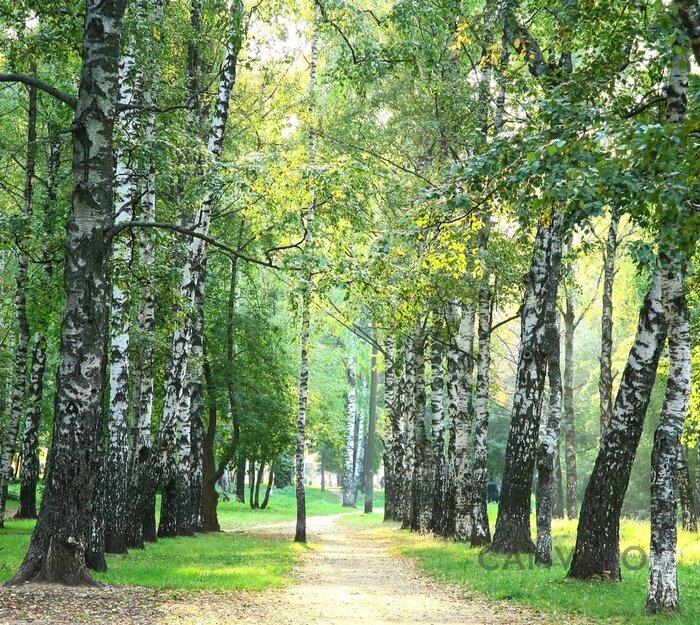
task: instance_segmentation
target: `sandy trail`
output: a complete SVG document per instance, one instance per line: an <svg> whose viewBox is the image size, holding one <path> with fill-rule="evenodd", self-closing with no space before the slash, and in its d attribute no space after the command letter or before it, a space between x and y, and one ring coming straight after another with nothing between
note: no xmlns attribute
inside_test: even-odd
<svg viewBox="0 0 700 625"><path fill-rule="evenodd" d="M328 625L361 623L365 625L401 624L406 625L494 625L560 623L572 621L539 616L528 610L504 603L464 597L456 587L434 583L418 570L411 560L390 555L390 539L379 539L369 533L338 522L338 516L309 518L308 523L309 540L314 544L292 575L294 583L284 588L258 592L223 592L171 593L134 588L76 589L36 585L0 590L0 625L89 623L131 625L225 625ZM293 522L251 528L250 533L292 538L294 530Z"/></svg>
<svg viewBox="0 0 700 625"><path fill-rule="evenodd" d="M203 596L195 603L179 604L166 622L193 625L221 625L225 623L285 625L350 625L354 624L373 625L397 624L406 625L511 625L572 622L537 615L529 610L501 602L497 603L472 598L466 599L457 587L432 582L417 569L412 560L390 555L391 542L338 521L338 516L309 518L308 535L315 548L311 549L293 575L294 584L281 590L246 595L231 605L213 604ZM286 523L268 527L277 536L293 537L294 523ZM200 616L208 611L207 618Z"/></svg>

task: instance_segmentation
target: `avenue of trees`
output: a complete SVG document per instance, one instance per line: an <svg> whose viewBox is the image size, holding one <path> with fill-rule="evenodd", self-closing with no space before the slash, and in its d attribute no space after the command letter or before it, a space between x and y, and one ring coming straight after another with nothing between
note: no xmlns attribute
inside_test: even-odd
<svg viewBox="0 0 700 625"><path fill-rule="evenodd" d="M552 565L552 518L579 519L569 578L614 581L622 578L619 544L621 515L648 519L651 525L647 613L675 612L681 604L675 566L677 524L696 532L700 495L700 268L696 245L700 228L700 6L698 0L615 2L400 0L64 0L0 0L0 524L13 522L5 510L38 520L24 562L9 583L40 581L92 585L90 570L106 569L105 553L125 553L157 539L220 530L216 511L222 482L253 507L267 507L274 484L297 488L296 541L306 542L305 486L311 452L325 487L332 473L342 486L343 504L372 510L373 483L383 477L386 520L502 554L532 553L541 566ZM488 522L488 482L501 484L496 526ZM8 501L13 484L19 484L19 501Z"/></svg>

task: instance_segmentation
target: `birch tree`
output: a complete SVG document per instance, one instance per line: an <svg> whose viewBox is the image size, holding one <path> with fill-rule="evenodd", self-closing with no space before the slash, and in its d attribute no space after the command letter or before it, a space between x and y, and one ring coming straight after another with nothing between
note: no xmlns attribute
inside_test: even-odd
<svg viewBox="0 0 700 625"><path fill-rule="evenodd" d="M613 288L615 273L615 266L618 243L618 231L620 216L618 210L612 209L611 217L606 244L604 259L604 277L601 322L601 343L599 388L600 402L600 424L601 442L612 414L612 393L613 379L612 372L613 322Z"/></svg>
<svg viewBox="0 0 700 625"><path fill-rule="evenodd" d="M311 306L313 294L313 278L310 270L304 278L301 312L301 338L299 392L295 456L297 517L295 535L295 542L306 542L306 506L304 481L305 471L305 445L308 397L308 377L309 373L308 352L311 322ZM311 48L311 57L309 71L309 106L308 163L309 169L312 173L316 162L316 105L317 73L320 32L319 34L320 12L318 5L314 2ZM310 198L304 214L304 250L309 254L313 253L313 233L316 205L316 192L312 174L309 192Z"/></svg>
<svg viewBox="0 0 700 625"><path fill-rule="evenodd" d="M454 484L454 538L459 541L470 541L473 532L471 433L473 417L472 393L473 355L475 312L473 307L469 305L463 307L454 301L449 312L448 321L454 332L447 352L448 392L448 413L454 424L454 455L452 477Z"/></svg>
<svg viewBox="0 0 700 625"><path fill-rule="evenodd" d="M352 507L356 506L356 499L354 463L356 452L355 442L357 421L356 394L356 377L354 360L350 357L346 367L347 389L345 403L345 420L346 426L345 449L343 469L343 506Z"/></svg>
<svg viewBox="0 0 700 625"><path fill-rule="evenodd" d="M568 577L587 579L600 576L615 580L621 579L619 544L620 513L650 399L659 360L666 336L666 323L661 299L660 276L657 269L652 277L650 287L640 311L635 339L631 348L616 397L611 421L607 428L581 505L576 543Z"/></svg>
<svg viewBox="0 0 700 625"><path fill-rule="evenodd" d="M101 435L104 393L104 362L107 325L107 265L108 251L105 233L111 224L113 192L113 131L118 93L119 44L126 1L106 3L87 0L79 94L77 99L58 93L64 103L75 104L75 118L73 126L73 198L65 251L64 272L65 300L61 334L60 361L56 385L55 422L46 488L37 524L28 551L18 572L8 583L15 584L30 580L75 584L95 584L85 568L84 552L90 526L90 505L95 491L95 479L100 463L98 440Z"/></svg>
<svg viewBox="0 0 700 625"><path fill-rule="evenodd" d="M430 495L426 505L431 505L430 529L440 532L444 529L444 495L446 475L445 435L444 376L445 343L443 318L438 314L434 314L430 355L431 371L431 446L430 465L432 470L426 477L425 493Z"/></svg>
<svg viewBox="0 0 700 625"><path fill-rule="evenodd" d="M669 374L659 423L654 435L651 464L651 536L647 600L645 608L646 613L671 613L677 611L680 605L676 565L677 524L676 495L678 484L677 470L681 448L681 437L688 412L691 365L690 317L685 292L685 268L682 261L673 256L673 251L662 250L659 255L661 296L666 323L669 359ZM675 58L670 69L666 89L666 123L672 126L681 125L686 113L688 86L688 59L686 55Z"/></svg>
<svg viewBox="0 0 700 625"><path fill-rule="evenodd" d="M132 260L133 246L131 236L121 236L114 241L112 254L110 325L108 447L106 461L105 519L105 552L110 553L127 553L126 516L128 453L130 310L128 267ZM140 116L134 109L140 105L143 82L142 72L138 69L134 38L132 33L125 43L119 66L120 91L118 104L121 109L116 123L121 135L116 151L114 224L134 221L134 208L138 200L139 191L137 174L136 149L140 139ZM133 23L141 18L139 3L134 3L127 15L133 14Z"/></svg>
<svg viewBox="0 0 700 625"><path fill-rule="evenodd" d="M46 340L42 334L37 333L34 338L34 342L29 389L24 425L22 452L20 467L20 490L19 507L15 517L32 519L37 517L36 493L40 470L39 447L39 439L41 415L41 403L43 395L45 370L46 366Z"/></svg>
<svg viewBox="0 0 700 625"><path fill-rule="evenodd" d="M4 521L9 482L12 470L11 464L14 457L20 423L24 408L26 389L28 348L30 337L30 331L26 308L26 288L29 259L25 252L19 251L17 273L15 283L15 320L17 327L13 387L10 406L10 412L0 456L0 528L4 526ZM29 216L33 213L35 171L36 167L37 113L37 89L30 85L28 91L29 98L27 132L27 148L25 164L25 180L23 192L23 211L25 216Z"/></svg>
<svg viewBox="0 0 700 625"><path fill-rule="evenodd" d="M535 560L538 564L551 565L552 559L552 536L551 523L554 503L555 469L556 458L559 448L559 436L562 419L562 384L560 364L560 344L557 299L557 290L561 265L562 247L562 239L561 232L563 220L561 213L556 213L553 218L553 233L549 259L550 275L544 304L546 308L547 374L549 385L549 414L537 452L537 538Z"/></svg>

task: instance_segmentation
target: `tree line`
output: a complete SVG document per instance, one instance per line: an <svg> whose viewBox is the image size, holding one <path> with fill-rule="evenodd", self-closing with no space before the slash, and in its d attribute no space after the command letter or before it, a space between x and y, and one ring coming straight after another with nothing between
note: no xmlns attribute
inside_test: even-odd
<svg viewBox="0 0 700 625"><path fill-rule="evenodd" d="M675 611L679 604L675 565L677 491L685 525L692 525L694 505L687 450L696 432L691 360L697 360L697 118L698 6L693 0L625 6L527 2L380 2L363 5L333 0L259 6L237 1L90 0L34 9L32 2L0 4L7 33L1 42L7 137L1 151L10 171L3 183L3 319L11 342L3 379L12 383L2 449L0 510L4 511L16 451L20 451L20 517L39 517L25 561L11 583L34 580L92 584L88 569L105 569L104 553L123 553L152 539L218 529L216 483L234 465L239 498L248 472L253 500L259 502L261 485L293 451L298 541L306 541L305 462L309 446L342 475L344 505L354 505L360 489L370 510L375 457L381 449L385 486L385 518L500 553L532 552L541 565L552 564L552 517L564 513L580 522L569 578L621 579L618 525L656 381L666 382L651 454L649 517L652 525L647 612ZM580 503L576 442L574 334L600 300L598 451ZM633 300L641 305L617 371L613 318L621 254L637 267ZM497 522L492 534L487 514L487 482L502 476ZM492 415L502 408L510 417L496 464ZM36 506L40 448L49 441L42 506ZM365 367L367 421L357 406L357 366ZM598 252L603 258L599 277L574 275ZM53 400L51 434L42 433L40 415ZM536 541L529 527L535 478ZM324 370L323 349L343 357ZM156 492L161 493L160 525L155 524ZM56 368L55 382L46 377L47 361Z"/></svg>

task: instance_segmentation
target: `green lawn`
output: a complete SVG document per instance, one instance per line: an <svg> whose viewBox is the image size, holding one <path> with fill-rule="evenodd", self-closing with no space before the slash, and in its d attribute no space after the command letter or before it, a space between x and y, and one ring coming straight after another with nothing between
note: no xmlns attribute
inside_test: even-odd
<svg viewBox="0 0 700 625"><path fill-rule="evenodd" d="M538 567L525 556L519 558L485 555L478 549L432 537L394 531L396 524L383 524L380 515L345 517L342 522L366 528L379 536L390 537L398 553L416 558L419 566L436 579L459 584L468 592L476 591L494 599L514 601L554 615L568 616L572 614L586 616L598 623L602 622L629 625L641 623L672 623L680 625L694 625L700 621L700 535L679 531L679 565L678 569L682 608L682 614L672 617L642 617L646 596L647 570L646 564L637 570L623 569L623 582L608 582L598 581L584 582L564 579L568 566L556 561L551 568ZM635 558L635 548L639 546L647 553L649 542L649 523L623 520L621 530L621 550L631 548L629 562L632 567L640 566L639 558ZM553 525L554 543L565 557L570 554L575 542L576 521L555 521Z"/></svg>
<svg viewBox="0 0 700 625"><path fill-rule="evenodd" d="M158 588L214 590L258 590L287 584L287 575L305 548L288 540L248 536L242 532L254 526L295 520L296 513L294 488L289 487L274 493L266 510L253 510L248 505L231 501L219 504L219 521L225 532L186 538L166 539L147 545L145 550L132 550L128 556L107 556L109 571L95 576L106 583L121 585L139 585ZM18 568L26 551L34 521L14 521L12 517L16 503L16 486L12 486L5 529L0 530L0 582L9 578ZM351 511L342 507L336 492L323 492L315 488L307 488L307 512L308 516L337 514Z"/></svg>

